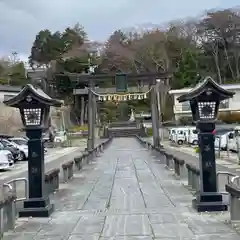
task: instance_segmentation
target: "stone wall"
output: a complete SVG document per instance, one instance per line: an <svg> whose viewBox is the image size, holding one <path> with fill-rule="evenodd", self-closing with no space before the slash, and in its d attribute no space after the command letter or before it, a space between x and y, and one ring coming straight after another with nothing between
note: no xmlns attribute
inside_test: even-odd
<svg viewBox="0 0 240 240"><path fill-rule="evenodd" d="M20 115L19 110L14 108L8 107L6 105L2 104L0 104L0 134L19 135L22 133L19 130L23 128L23 126Z"/></svg>
<svg viewBox="0 0 240 240"><path fill-rule="evenodd" d="M6 134L18 136L23 134L21 133L23 132L19 131L19 130L23 128L23 126L19 111L19 110L14 108L8 107L4 104L0 104L0 134ZM52 125L57 128L61 128L62 124L62 118L57 113L57 109L55 108L51 108L50 115L51 115ZM64 108L63 111L64 118L65 120L65 124L66 128L69 128L73 126L73 125L70 120L70 108Z"/></svg>

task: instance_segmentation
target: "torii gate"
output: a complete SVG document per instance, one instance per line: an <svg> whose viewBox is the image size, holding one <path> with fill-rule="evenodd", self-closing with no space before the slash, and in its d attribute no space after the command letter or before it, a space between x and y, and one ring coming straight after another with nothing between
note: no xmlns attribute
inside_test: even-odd
<svg viewBox="0 0 240 240"><path fill-rule="evenodd" d="M123 73L111 74L85 74L85 75L73 73L55 74L55 76L67 76L70 82L66 83L66 79L62 82L58 80L52 84L61 84L65 86L67 85L76 88L80 83L88 86L88 150L92 150L94 148L95 132L96 103L96 98L102 101L110 99L108 98L116 99L122 101L130 99L134 99L134 95L139 99L143 99L147 97L149 92L151 96L151 107L153 138L153 142L155 147L160 147L159 124L159 117L160 115L157 102L157 95L156 83L158 78L164 81L168 81L172 78L172 74L165 72L157 72L155 73L127 74ZM116 93L112 94L97 94L95 87L97 83L105 82L107 81L111 81L116 83ZM142 87L144 84L149 86L149 90L147 92L141 93L140 92L132 94L128 92L128 82L134 82L138 81Z"/></svg>

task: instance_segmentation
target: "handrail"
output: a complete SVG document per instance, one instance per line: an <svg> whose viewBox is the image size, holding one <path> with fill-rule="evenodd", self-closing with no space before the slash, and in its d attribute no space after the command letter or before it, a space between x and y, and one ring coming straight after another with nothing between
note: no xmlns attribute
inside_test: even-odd
<svg viewBox="0 0 240 240"><path fill-rule="evenodd" d="M28 180L25 178L15 178L17 179L13 179L3 184L3 186L7 186L10 190L14 192L16 196L17 197L17 188L16 183L19 182L24 182L24 197L20 198L15 198L17 199L14 201L19 201L26 200L28 197Z"/></svg>
<svg viewBox="0 0 240 240"><path fill-rule="evenodd" d="M231 178L231 183L235 184L235 180L240 179L240 176L235 176Z"/></svg>
<svg viewBox="0 0 240 240"><path fill-rule="evenodd" d="M13 189L13 188L10 184L6 183L5 183L4 182L3 187L8 187L11 192Z"/></svg>

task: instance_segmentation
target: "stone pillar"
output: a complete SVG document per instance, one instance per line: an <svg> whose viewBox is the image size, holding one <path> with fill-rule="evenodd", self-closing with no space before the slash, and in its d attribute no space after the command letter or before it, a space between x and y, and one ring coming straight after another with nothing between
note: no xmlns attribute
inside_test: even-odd
<svg viewBox="0 0 240 240"><path fill-rule="evenodd" d="M154 147L159 147L160 145L159 127L159 120L158 115L159 117L157 103L156 87L154 85L151 91L151 111L152 123L152 127L153 143Z"/></svg>
<svg viewBox="0 0 240 240"><path fill-rule="evenodd" d="M84 122L87 122L88 120L88 102L85 102L84 111Z"/></svg>
<svg viewBox="0 0 240 240"><path fill-rule="evenodd" d="M80 117L80 124L83 125L84 125L84 119L85 105L84 95L82 95L81 97L80 104L81 102L81 106L80 110L81 108Z"/></svg>
<svg viewBox="0 0 240 240"><path fill-rule="evenodd" d="M93 89L94 91L94 82L91 78L89 81L88 102L88 142L87 146L89 152L90 151L94 148L95 132L95 118L96 120L95 113L95 105L96 107L95 101L95 97L92 91Z"/></svg>
<svg viewBox="0 0 240 240"><path fill-rule="evenodd" d="M28 151L29 155L28 164L28 193L29 197L24 201L23 205L23 209L19 211L19 217L49 217L53 210L53 206L50 202L49 196L45 194L45 175L44 152L44 144L42 138L42 129L35 129L31 130L26 130L26 134L29 139L28 142Z"/></svg>

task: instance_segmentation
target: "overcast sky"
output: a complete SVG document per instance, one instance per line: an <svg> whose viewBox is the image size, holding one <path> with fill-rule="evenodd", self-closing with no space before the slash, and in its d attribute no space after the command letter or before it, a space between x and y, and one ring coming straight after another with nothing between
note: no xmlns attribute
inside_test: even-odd
<svg viewBox="0 0 240 240"><path fill-rule="evenodd" d="M158 24L166 22L173 19L191 16L196 16L206 9L232 7L240 3L236 0L173 0L82 0L0 0L0 56L4 55L8 55L15 51L23 58L27 57L35 37L36 33L43 29L58 30L63 30L66 26L71 26L78 22L84 26L88 34L90 39L104 41L115 29L132 27L146 23Z"/></svg>

